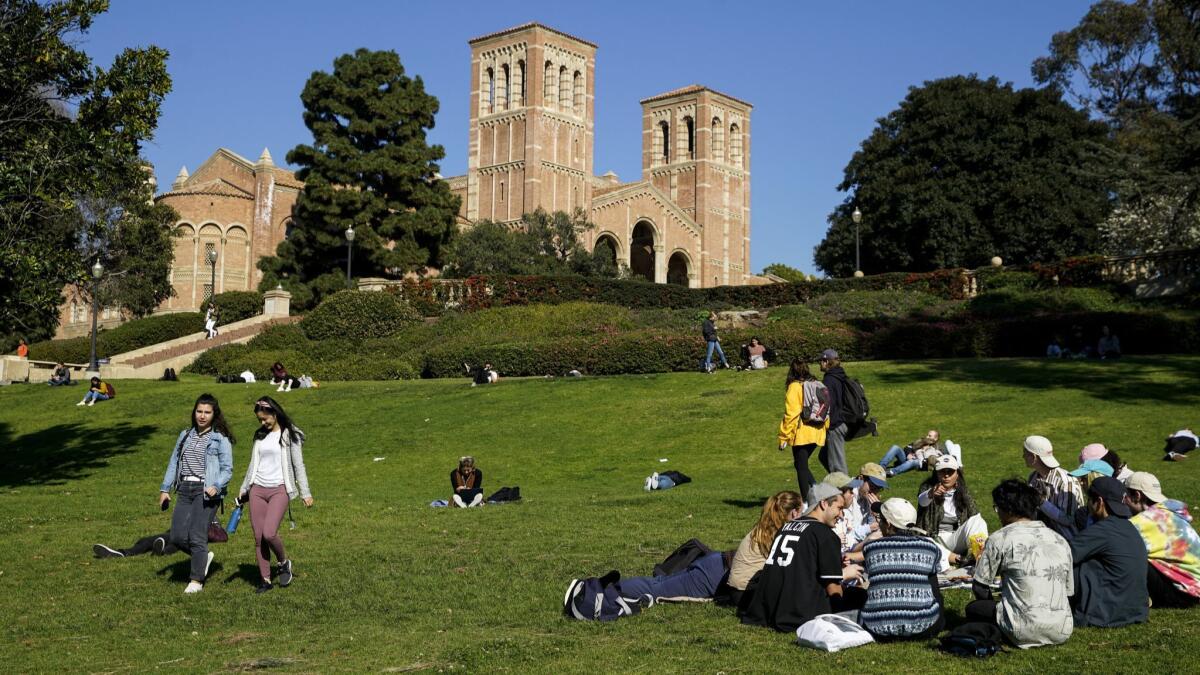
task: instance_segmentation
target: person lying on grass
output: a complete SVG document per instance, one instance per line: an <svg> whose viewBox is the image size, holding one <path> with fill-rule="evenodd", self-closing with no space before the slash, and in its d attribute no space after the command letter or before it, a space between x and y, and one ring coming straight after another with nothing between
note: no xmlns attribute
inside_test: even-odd
<svg viewBox="0 0 1200 675"><path fill-rule="evenodd" d="M171 540L169 531L140 538L128 548L113 548L103 544L94 544L92 548L94 557L99 559L104 558L129 557L150 553L156 556L171 555L181 550ZM214 543L210 538L210 544Z"/></svg>
<svg viewBox="0 0 1200 675"><path fill-rule="evenodd" d="M897 445L893 445L879 462L887 471L885 475L889 478L916 469L923 469L932 465L935 460L946 450L940 442L940 432L935 429L930 429L925 436L902 448Z"/></svg>

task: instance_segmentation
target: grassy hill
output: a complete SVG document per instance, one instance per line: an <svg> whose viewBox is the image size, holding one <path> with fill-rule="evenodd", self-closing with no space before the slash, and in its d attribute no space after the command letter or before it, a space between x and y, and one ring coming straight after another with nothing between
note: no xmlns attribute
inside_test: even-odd
<svg viewBox="0 0 1200 675"><path fill-rule="evenodd" d="M560 616L567 581L619 569L625 575L645 574L676 545L694 536L717 548L733 548L754 522L765 497L795 484L789 454L776 452L774 434L782 407L783 369L752 373L670 374L603 378L503 380L497 387L469 388L465 380L341 383L278 395L310 437L305 453L316 506L293 508L298 527L282 534L296 566L296 583L261 596L253 594L254 564L249 525L219 546L208 584L199 596L183 596L186 557L93 560L91 543L127 546L137 537L168 529L169 518L156 507L157 490L175 434L187 423L193 397L206 390L218 395L236 434L234 481L240 483L249 458L255 397L274 390L267 385L214 385L209 378L189 377L178 383L120 381L117 400L75 408L81 390L17 385L0 389L0 615L0 661L13 671L215 671L277 668L284 671L763 672L818 668L862 672L961 671L974 666L917 644L876 645L832 655L797 648L792 636L739 625L730 610L709 605L664 605L609 625L573 623ZM1021 360L850 363L847 370L864 382L883 434L849 444L851 466L878 460L891 442L908 442L932 426L962 445L976 499L994 527L989 491L1003 477L1026 475L1019 444L1027 433L1046 434L1068 465L1086 442L1104 442L1137 468L1158 473L1169 496L1200 503L1196 462L1161 463L1162 437L1196 420L1200 357L1161 357L1100 363ZM1066 646L1003 654L984 666L1004 671L1087 670L1146 662L1152 649L1158 672L1193 670L1187 645L1200 638L1200 611L1153 610L1148 625L1116 630L1080 629ZM520 485L524 502L467 511L429 508L430 500L449 497L448 473L463 454L476 455L488 493L504 485ZM684 471L696 482L664 492L643 492L643 477L662 468ZM889 494L914 500L922 472L897 477ZM960 615L969 593L947 593L950 615Z"/></svg>

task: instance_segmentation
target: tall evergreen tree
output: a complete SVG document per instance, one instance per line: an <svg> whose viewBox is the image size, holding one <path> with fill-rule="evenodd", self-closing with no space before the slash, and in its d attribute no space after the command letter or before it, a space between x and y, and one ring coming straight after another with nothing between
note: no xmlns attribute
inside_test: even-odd
<svg viewBox="0 0 1200 675"><path fill-rule="evenodd" d="M353 265L355 276L394 277L441 263L442 253L454 233L460 200L437 174L445 149L427 143L426 132L434 127L438 99L426 93L420 77L408 77L396 52L361 49L335 59L333 73L314 72L303 89L304 122L313 135L313 143L298 145L287 154L287 162L300 166L296 176L306 184L294 212L295 227L290 238L280 244L276 257L259 262L264 273L263 289L282 282L287 286L302 286L300 301L309 293L316 298L344 286L347 245L344 230L354 228Z"/></svg>

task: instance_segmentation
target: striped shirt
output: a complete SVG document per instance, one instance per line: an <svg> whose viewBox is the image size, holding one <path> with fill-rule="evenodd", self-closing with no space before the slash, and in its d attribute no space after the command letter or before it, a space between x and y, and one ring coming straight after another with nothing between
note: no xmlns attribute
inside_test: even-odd
<svg viewBox="0 0 1200 675"><path fill-rule="evenodd" d="M869 580L867 600L860 614L860 622L866 630L878 637L899 638L920 634L929 629L936 623L942 611L940 593L935 594L936 578L941 557L940 549L931 539L916 536L896 535L868 542L863 547L865 571Z"/></svg>
<svg viewBox="0 0 1200 675"><path fill-rule="evenodd" d="M199 434L194 427L184 439L181 453L179 475L182 479L192 475L204 480L206 471L206 451L211 432L211 428Z"/></svg>

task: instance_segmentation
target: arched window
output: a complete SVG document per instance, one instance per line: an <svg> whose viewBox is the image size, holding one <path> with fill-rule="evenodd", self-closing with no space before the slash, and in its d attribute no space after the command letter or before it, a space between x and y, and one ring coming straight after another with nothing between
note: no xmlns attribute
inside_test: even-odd
<svg viewBox="0 0 1200 675"><path fill-rule="evenodd" d="M724 133L724 128L720 117L714 117L711 124L712 161L725 162Z"/></svg>
<svg viewBox="0 0 1200 675"><path fill-rule="evenodd" d="M695 125L692 116L686 116L682 119L684 123L681 129L682 135L680 139L680 155L686 159L690 160L695 158Z"/></svg>
<svg viewBox="0 0 1200 675"><path fill-rule="evenodd" d="M669 124L665 121L659 122L659 135L661 147L661 163L666 164L670 162L670 145Z"/></svg>
<svg viewBox="0 0 1200 675"><path fill-rule="evenodd" d="M502 64L500 72L500 78L497 89L497 98L500 110L507 110L510 106L509 91L510 93L510 66L507 64Z"/></svg>
<svg viewBox="0 0 1200 675"><path fill-rule="evenodd" d="M559 110L566 112L571 111L572 97L572 83L567 68L564 66L559 69Z"/></svg>
<svg viewBox="0 0 1200 675"><path fill-rule="evenodd" d="M730 163L738 167L742 167L742 141L739 126L735 123L730 126Z"/></svg>
<svg viewBox="0 0 1200 675"><path fill-rule="evenodd" d="M551 108L555 107L557 92L555 78L555 71L551 62L547 61L545 65L543 103L544 106Z"/></svg>
<svg viewBox="0 0 1200 675"><path fill-rule="evenodd" d="M520 107L525 105L526 97L525 83L526 81L526 68L524 60L519 60L514 73L514 79L512 88L513 92L513 107Z"/></svg>
<svg viewBox="0 0 1200 675"><path fill-rule="evenodd" d="M485 85L486 89L485 93L486 99L485 113L489 114L495 111L495 99L496 91L495 74L493 69L489 67L486 71Z"/></svg>
<svg viewBox="0 0 1200 675"><path fill-rule="evenodd" d="M579 71L575 71L573 76L574 92L574 98L573 107L575 115L579 117L583 117L585 112L584 89L584 82L582 73Z"/></svg>

